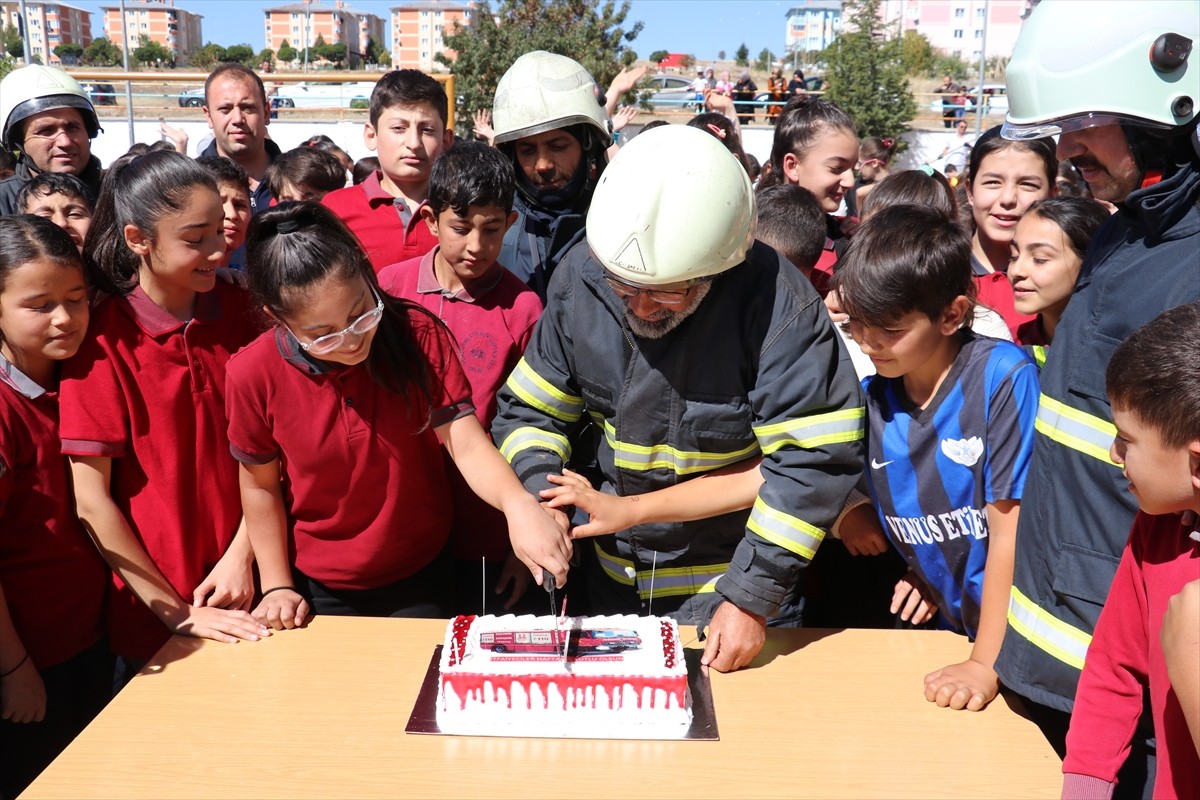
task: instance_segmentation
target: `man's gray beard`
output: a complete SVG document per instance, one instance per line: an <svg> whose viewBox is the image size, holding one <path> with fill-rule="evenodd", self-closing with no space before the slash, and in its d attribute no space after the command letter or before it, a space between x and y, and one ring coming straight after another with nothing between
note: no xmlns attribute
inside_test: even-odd
<svg viewBox="0 0 1200 800"><path fill-rule="evenodd" d="M682 309L675 311L667 309L667 313L663 318L652 321L647 321L637 316L627 309L625 314L627 323L634 334L640 338L655 339L661 338L676 328L696 310L711 288L711 282L707 282L698 286L690 303Z"/></svg>

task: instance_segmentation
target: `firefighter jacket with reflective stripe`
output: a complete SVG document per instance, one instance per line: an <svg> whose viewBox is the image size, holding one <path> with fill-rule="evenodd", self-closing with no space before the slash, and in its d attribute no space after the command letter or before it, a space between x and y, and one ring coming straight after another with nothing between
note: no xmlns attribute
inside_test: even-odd
<svg viewBox="0 0 1200 800"><path fill-rule="evenodd" d="M1006 635L995 667L1004 684L1032 700L1069 712L1088 646L1130 530L1136 506L1120 470L1107 454L1115 433L1105 387L1105 369L1113 350L1128 334L1170 308L1200 299L1200 174L1193 163L1156 185L1136 191L1095 236L1041 373L1041 390L1034 455L1020 512L1015 568Z"/></svg>
<svg viewBox="0 0 1200 800"><path fill-rule="evenodd" d="M625 320L626 307L604 280L602 270L583 242L569 253L551 279L548 303L523 358L499 393L499 411L492 428L493 438L531 493L549 487L545 475L561 471L576 430L588 417L600 427L598 459L606 491L625 497L650 492L761 454L764 482L752 509L693 522L642 525L597 542L624 576L630 562L638 574L654 566L667 577L684 575L694 566L702 576L724 571L710 588L745 610L765 616L775 613L817 548L861 473L864 409L855 372L814 288L768 246L756 243L744 263L716 277L707 296L679 327L658 339L635 337ZM692 582L690 591L705 591L708 579Z"/></svg>

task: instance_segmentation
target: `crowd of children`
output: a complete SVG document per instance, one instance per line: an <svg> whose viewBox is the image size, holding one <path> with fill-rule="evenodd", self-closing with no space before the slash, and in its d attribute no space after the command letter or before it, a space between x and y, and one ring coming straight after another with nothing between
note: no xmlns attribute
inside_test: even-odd
<svg viewBox="0 0 1200 800"><path fill-rule="evenodd" d="M438 617L482 610L480 580L511 609L531 584L567 572L573 548L566 515L572 505L592 520L579 529L592 536L632 525L681 500L648 499L638 517L568 469L541 498L531 496L488 435L499 392L520 360L544 306L538 294L500 261L518 190L533 180L520 158L487 144L455 141L442 84L412 69L382 76L371 97L365 140L378 161L351 166L343 151L319 137L272 159L261 180L272 202L258 208L246 170L226 156L191 158L168 149L128 154L107 167L98 197L75 175L43 171L19 191L16 216L0 217L0 747L0 798L19 793L173 633L239 643L300 626L313 614ZM1110 211L1092 199L1059 190L1061 167L1051 138L1005 139L997 126L965 147L960 192L937 170L893 168L894 139L859 139L851 116L828 100L798 96L777 111L773 154L756 191L757 237L803 274L823 297L861 379L867 419L862 477L818 558L809 622L942 627L971 637L971 657L926 675L924 695L942 707L982 710L1002 687L995 665L1010 612L1017 525L1039 421L1039 374L1090 247ZM1195 639L1185 638L1198 604L1195 514L1200 511L1200 303L1174 309L1130 337L1112 356L1107 383L1117 433L1112 452L1142 509L1090 649L1066 749L1069 792L1110 789L1149 690L1163 786L1195 785L1200 721ZM720 114L703 114L689 123L712 134L749 171L736 126ZM759 482L756 462L737 471L739 491L751 500Z"/></svg>

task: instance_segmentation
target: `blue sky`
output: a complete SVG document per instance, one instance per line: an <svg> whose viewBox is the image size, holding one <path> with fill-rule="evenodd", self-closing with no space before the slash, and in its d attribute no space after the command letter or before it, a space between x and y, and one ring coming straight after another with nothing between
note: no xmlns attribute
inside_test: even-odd
<svg viewBox="0 0 1200 800"><path fill-rule="evenodd" d="M793 3L782 0L633 0L627 22L640 19L646 26L631 46L642 58L656 50L691 53L701 60L713 60L722 49L730 59L741 43L745 42L754 58L764 46L782 53L785 30L785 14ZM177 7L203 15L203 39L223 45L247 43L257 50L264 46L262 9L287 4L290 0L176 0ZM118 6L118 0L64 0L70 4L92 12L93 36L103 36L103 6ZM387 21L391 6L400 5L399 0L352 0L351 6L378 15ZM333 5L333 0L323 0L325 5Z"/></svg>

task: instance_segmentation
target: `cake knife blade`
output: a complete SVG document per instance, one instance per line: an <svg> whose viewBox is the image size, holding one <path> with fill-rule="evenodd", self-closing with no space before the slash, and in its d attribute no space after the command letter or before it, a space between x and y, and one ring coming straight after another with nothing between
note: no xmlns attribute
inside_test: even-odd
<svg viewBox="0 0 1200 800"><path fill-rule="evenodd" d="M558 610L556 600L556 582L553 575L547 573L543 584L549 596L551 615L554 621L555 627L555 642L558 647L565 667L566 659L566 648L562 638L561 626L558 614Z"/></svg>

